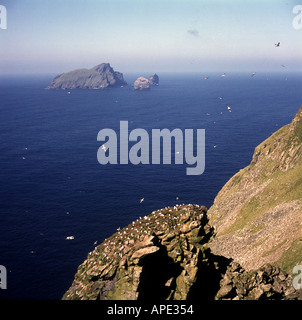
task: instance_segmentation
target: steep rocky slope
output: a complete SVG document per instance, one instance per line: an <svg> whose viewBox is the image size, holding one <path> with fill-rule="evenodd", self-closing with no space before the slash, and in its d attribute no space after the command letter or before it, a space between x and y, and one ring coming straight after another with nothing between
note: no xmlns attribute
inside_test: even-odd
<svg viewBox="0 0 302 320"><path fill-rule="evenodd" d="M155 211L148 215L133 222L107 239L88 254L87 259L79 266L73 282L63 298L87 300L95 299L132 300L197 300L230 299L234 300L275 299L302 299L302 290L295 290L293 286L292 267L302 262L302 109L301 107L291 124L280 129L256 148L251 164L239 172L229 180L219 193L209 211L204 206L194 205L179 205Z"/></svg>
<svg viewBox="0 0 302 320"><path fill-rule="evenodd" d="M65 295L65 299L132 299L144 299L152 296L164 299L173 298L181 300L187 298L192 285L196 280L198 269L201 265L207 266L209 251L203 244L207 242L212 234L213 229L208 223L205 207L189 205L171 207L156 211L151 214L136 221L116 233L97 247L89 254L87 259L79 268L72 285Z"/></svg>
<svg viewBox="0 0 302 320"><path fill-rule="evenodd" d="M292 270L293 266L299 263L302 259L302 129L302 106L290 124L283 127L262 143L256 147L251 163L232 177L220 191L208 213L211 223L216 227L216 236L210 246L213 253L231 257L237 261L248 270L256 269L266 263L276 264L288 271Z"/></svg>
<svg viewBox="0 0 302 320"><path fill-rule="evenodd" d="M213 228L209 223L206 213L206 208L195 205L182 205L158 210L147 216L139 219L116 233L92 251L82 265L80 265L71 286L62 299L69 300L142 300L146 301L163 300L188 300L192 301L230 299L236 300L257 299L302 299L302 292L294 289L292 285L292 277L285 272L268 264L264 266L259 270L250 272L245 271L238 263L226 258L212 254L207 244L213 235Z"/></svg>

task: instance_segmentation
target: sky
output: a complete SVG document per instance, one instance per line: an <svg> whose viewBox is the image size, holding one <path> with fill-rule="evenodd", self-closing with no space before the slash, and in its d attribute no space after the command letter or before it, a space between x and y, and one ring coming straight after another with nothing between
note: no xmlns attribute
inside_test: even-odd
<svg viewBox="0 0 302 320"><path fill-rule="evenodd" d="M288 71L302 71L302 29L294 29L293 24L294 15L293 11L294 5L302 5L302 0L154 0L0 0L0 5L6 6L7 16L7 29L0 29L0 74L43 73L60 73L79 68L89 68L104 62L109 62L114 69L121 72L186 72L273 71L280 71L281 65L285 65ZM276 42L280 42L280 47L275 47Z"/></svg>

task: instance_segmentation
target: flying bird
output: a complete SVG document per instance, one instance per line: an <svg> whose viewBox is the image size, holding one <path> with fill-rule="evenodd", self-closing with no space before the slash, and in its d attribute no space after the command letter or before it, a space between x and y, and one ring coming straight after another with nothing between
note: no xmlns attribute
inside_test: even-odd
<svg viewBox="0 0 302 320"><path fill-rule="evenodd" d="M254 76L258 73L254 72L251 76L253 77Z"/></svg>
<svg viewBox="0 0 302 320"><path fill-rule="evenodd" d="M280 46L280 42L279 41L276 45L275 43L275 47L279 47Z"/></svg>
<svg viewBox="0 0 302 320"><path fill-rule="evenodd" d="M102 145L102 149L105 153L107 150L107 149L105 145Z"/></svg>
<svg viewBox="0 0 302 320"><path fill-rule="evenodd" d="M144 199L145 198L140 199L140 203L141 203L145 200Z"/></svg>
<svg viewBox="0 0 302 320"><path fill-rule="evenodd" d="M226 76L226 73L225 73L220 76L223 78Z"/></svg>

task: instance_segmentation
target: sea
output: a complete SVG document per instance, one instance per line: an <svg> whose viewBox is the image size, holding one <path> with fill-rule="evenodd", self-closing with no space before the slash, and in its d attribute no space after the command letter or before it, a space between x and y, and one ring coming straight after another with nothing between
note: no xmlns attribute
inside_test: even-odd
<svg viewBox="0 0 302 320"><path fill-rule="evenodd" d="M55 75L22 75L0 76L0 265L6 268L6 289L0 289L0 299L60 300L71 284L78 267L94 247L134 220L149 214L154 210L183 203L204 205L209 208L213 203L215 196L232 175L249 164L256 146L284 125L289 124L302 104L302 73L289 73L282 68L282 72L262 73L228 73L223 78L220 73L209 73L206 80L202 74L186 74L158 73L161 83L147 91L135 91L131 85L138 76L147 74L123 74L128 86L102 90L45 90ZM119 140L120 121L128 121L129 131L139 128L146 130L151 137L152 129L194 129L205 129L205 169L202 175L186 175L187 162L176 164L172 155L172 164L112 164L102 165L98 162L97 153L104 142L97 141L98 132L106 127L115 131Z"/></svg>

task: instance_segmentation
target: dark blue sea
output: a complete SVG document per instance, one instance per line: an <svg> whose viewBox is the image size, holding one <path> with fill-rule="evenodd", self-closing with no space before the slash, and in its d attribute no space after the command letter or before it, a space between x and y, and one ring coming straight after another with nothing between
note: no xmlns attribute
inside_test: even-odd
<svg viewBox="0 0 302 320"><path fill-rule="evenodd" d="M218 74L210 74L208 81L198 74L159 74L160 85L144 92L134 91L131 85L102 91L96 90L72 90L69 95L67 90L44 90L55 75L4 76L0 78L0 263L7 268L7 290L0 290L0 297L10 299L60 299L71 284L77 269L94 247L115 232L118 227L124 227L133 220L150 213L154 210L179 203L194 203L210 207L217 193L232 175L250 163L255 147L279 128L290 122L302 103L302 74L281 72L269 74L258 74L252 78L250 73L228 74L224 79ZM130 131L137 128L145 129L151 135L151 129L205 129L206 153L205 171L202 175L192 176L186 175L187 164L177 165L172 161L172 165L100 165L97 160L97 152L102 143L97 141L97 133L104 128L112 128L118 133L121 120L128 121ZM130 84L141 74L124 74L125 80ZM228 104L232 108L230 113L227 108ZM65 240L72 235L74 240Z"/></svg>

